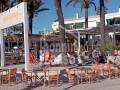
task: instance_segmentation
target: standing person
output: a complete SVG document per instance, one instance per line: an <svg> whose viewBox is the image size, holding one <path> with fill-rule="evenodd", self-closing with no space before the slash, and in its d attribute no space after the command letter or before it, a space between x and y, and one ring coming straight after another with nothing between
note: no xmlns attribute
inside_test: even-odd
<svg viewBox="0 0 120 90"><path fill-rule="evenodd" d="M92 53L93 63L99 63L100 59L101 53L98 47L95 49L94 49Z"/></svg>
<svg viewBox="0 0 120 90"><path fill-rule="evenodd" d="M85 45L83 53L84 61L85 62L87 62L89 58L88 49L87 45L86 47Z"/></svg>
<svg viewBox="0 0 120 90"><path fill-rule="evenodd" d="M20 58L22 63L25 62L24 59L24 52L23 48L20 48L19 51Z"/></svg>

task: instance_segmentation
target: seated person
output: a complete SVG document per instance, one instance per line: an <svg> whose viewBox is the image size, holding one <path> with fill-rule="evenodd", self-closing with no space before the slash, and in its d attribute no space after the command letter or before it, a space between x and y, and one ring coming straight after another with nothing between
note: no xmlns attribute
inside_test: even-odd
<svg viewBox="0 0 120 90"><path fill-rule="evenodd" d="M48 50L44 52L44 62L50 62L52 55L50 51Z"/></svg>

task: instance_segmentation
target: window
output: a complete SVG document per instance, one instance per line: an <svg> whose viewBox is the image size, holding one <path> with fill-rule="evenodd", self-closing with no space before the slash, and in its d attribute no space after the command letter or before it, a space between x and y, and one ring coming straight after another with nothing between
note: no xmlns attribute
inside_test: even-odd
<svg viewBox="0 0 120 90"><path fill-rule="evenodd" d="M111 19L107 19L107 24L109 25L120 24L120 18L113 18Z"/></svg>
<svg viewBox="0 0 120 90"><path fill-rule="evenodd" d="M84 27L84 23L82 22L78 23L65 24L65 29L69 30L74 29L79 29Z"/></svg>
<svg viewBox="0 0 120 90"><path fill-rule="evenodd" d="M81 23L75 23L73 27L75 29L79 29L84 27L84 23L83 22Z"/></svg>
<svg viewBox="0 0 120 90"><path fill-rule="evenodd" d="M73 29L73 23L69 24L65 24L65 29L69 30L72 29Z"/></svg>

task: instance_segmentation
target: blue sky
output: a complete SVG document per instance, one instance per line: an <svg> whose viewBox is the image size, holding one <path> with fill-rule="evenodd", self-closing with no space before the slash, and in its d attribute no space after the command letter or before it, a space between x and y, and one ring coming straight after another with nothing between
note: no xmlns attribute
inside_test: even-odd
<svg viewBox="0 0 120 90"><path fill-rule="evenodd" d="M47 31L52 30L51 27L53 21L57 19L57 18L54 6L54 0L42 0L46 3L42 6L45 7L46 7L50 9L50 10L42 12L40 12L38 16L34 18L33 27L33 31L34 33L38 33L40 31L47 30L49 30ZM80 5L78 5L74 7L72 6L74 5L65 6L68 0L62 0L63 13L65 18L71 18L75 17L75 13L78 12L79 14L79 16L84 16L84 9L81 13L81 8L78 6ZM108 9L108 11L109 13L114 12L118 12L118 8L120 7L120 0L107 0L106 5L106 6ZM92 5L91 8L89 10L89 15L92 16L90 15L95 15L94 7ZM99 6L99 0L94 0L97 7Z"/></svg>

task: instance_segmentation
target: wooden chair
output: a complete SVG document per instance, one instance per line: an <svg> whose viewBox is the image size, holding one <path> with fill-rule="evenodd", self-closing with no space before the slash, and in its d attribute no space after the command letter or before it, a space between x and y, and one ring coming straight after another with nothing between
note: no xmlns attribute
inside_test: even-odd
<svg viewBox="0 0 120 90"><path fill-rule="evenodd" d="M87 80L87 82L90 83L96 81L97 74L96 74L94 69L90 68L89 67L86 71L86 75L85 73Z"/></svg>
<svg viewBox="0 0 120 90"><path fill-rule="evenodd" d="M75 80L75 78L77 75L75 71L75 70L70 69L66 69L68 81L70 83L75 83L76 78Z"/></svg>
<svg viewBox="0 0 120 90"><path fill-rule="evenodd" d="M77 73L78 79L78 83L91 83L94 79L95 75L94 77L95 73L95 69L94 71L92 68L80 68L82 69L78 69L78 75Z"/></svg>
<svg viewBox="0 0 120 90"><path fill-rule="evenodd" d="M116 62L112 65L115 67L115 71L114 69L115 73L115 77L118 77L119 79L120 75L120 61L114 61Z"/></svg>
<svg viewBox="0 0 120 90"><path fill-rule="evenodd" d="M107 78L111 78L112 77L113 71L110 66L111 65L107 63L102 65L103 71L103 75L109 77Z"/></svg>
<svg viewBox="0 0 120 90"><path fill-rule="evenodd" d="M79 69L77 70L77 74L78 80L77 78L78 82L77 80L78 84L80 83L84 83L88 80L87 79L86 75L87 77L86 73L87 74L85 69Z"/></svg>
<svg viewBox="0 0 120 90"><path fill-rule="evenodd" d="M114 78L119 78L120 76L120 69L117 65L113 64L115 65L111 64L111 73L112 71L111 75L111 79Z"/></svg>
<svg viewBox="0 0 120 90"><path fill-rule="evenodd" d="M5 70L2 71L1 78L2 84L4 81L8 81L10 85L11 81L11 80L15 79L14 80L15 84L16 82L16 70L18 69L14 68L13 69Z"/></svg>
<svg viewBox="0 0 120 90"><path fill-rule="evenodd" d="M44 70L40 70L36 72L35 78L36 80L35 81L42 85L45 85L45 71Z"/></svg>
<svg viewBox="0 0 120 90"><path fill-rule="evenodd" d="M112 76L114 76L114 78L119 78L120 76L120 69L117 67L115 65L113 71Z"/></svg>
<svg viewBox="0 0 120 90"><path fill-rule="evenodd" d="M51 83L56 83L54 84L58 85L59 79L59 72L56 70L47 70L46 73L46 79L48 80L48 84L50 87Z"/></svg>
<svg viewBox="0 0 120 90"><path fill-rule="evenodd" d="M32 78L32 73L29 73L28 75L27 70L26 72L24 68L21 70L22 74L22 81L26 82L30 81L32 84L32 80L33 76Z"/></svg>
<svg viewBox="0 0 120 90"><path fill-rule="evenodd" d="M92 77L91 78L92 82L96 82L98 80L99 82L100 77L101 65L97 64L93 64L92 67L92 74L91 72Z"/></svg>

